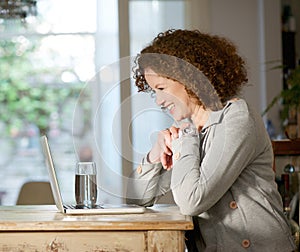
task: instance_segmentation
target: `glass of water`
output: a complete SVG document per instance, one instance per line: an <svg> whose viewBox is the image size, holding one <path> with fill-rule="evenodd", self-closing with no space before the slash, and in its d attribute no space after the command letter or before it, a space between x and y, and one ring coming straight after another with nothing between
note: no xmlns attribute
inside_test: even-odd
<svg viewBox="0 0 300 252"><path fill-rule="evenodd" d="M97 197L97 175L96 166L95 162L78 162L76 166L75 175L75 196L77 205L80 206L92 207L96 205Z"/></svg>

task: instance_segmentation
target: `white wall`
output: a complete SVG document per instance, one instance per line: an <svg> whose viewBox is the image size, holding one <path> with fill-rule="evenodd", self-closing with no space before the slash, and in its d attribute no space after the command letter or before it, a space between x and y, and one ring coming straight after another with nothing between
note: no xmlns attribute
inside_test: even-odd
<svg viewBox="0 0 300 252"><path fill-rule="evenodd" d="M280 65L281 55L281 25L280 0L200 0L198 1L194 0L195 4L199 10L199 15L205 11L210 12L199 18L194 21L198 22L198 26L194 23L191 28L198 28L202 30L207 30L214 34L222 35L228 38L237 45L240 53L245 59L247 63L249 76L249 85L243 91L246 100L260 112L262 112L276 94L280 92L282 86L280 70L275 70L269 71L268 69L275 64L265 64L269 61L278 60L276 64ZM278 107L274 107L268 114L275 126L277 132L279 132L280 126ZM195 16L196 11L192 12Z"/></svg>
<svg viewBox="0 0 300 252"><path fill-rule="evenodd" d="M268 63L265 70L266 76L266 104L269 104L276 95L281 91L283 86L282 81L282 71L280 68L275 70L270 70L270 68L276 66L281 65L282 55L281 25L281 9L280 0L258 0L264 3L264 23L265 21L264 30L264 40L265 62L276 61L272 64ZM277 103L268 113L268 118L270 118L275 125L278 133L280 130L280 120L279 111L280 107Z"/></svg>

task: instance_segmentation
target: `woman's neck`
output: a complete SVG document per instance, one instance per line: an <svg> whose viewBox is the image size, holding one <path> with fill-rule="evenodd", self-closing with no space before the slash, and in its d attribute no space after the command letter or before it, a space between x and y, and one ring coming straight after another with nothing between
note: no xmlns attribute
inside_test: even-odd
<svg viewBox="0 0 300 252"><path fill-rule="evenodd" d="M206 110L201 106L197 105L195 109L193 115L192 113L191 119L193 123L198 130L199 131L201 131L203 127L207 121L211 112L210 110Z"/></svg>

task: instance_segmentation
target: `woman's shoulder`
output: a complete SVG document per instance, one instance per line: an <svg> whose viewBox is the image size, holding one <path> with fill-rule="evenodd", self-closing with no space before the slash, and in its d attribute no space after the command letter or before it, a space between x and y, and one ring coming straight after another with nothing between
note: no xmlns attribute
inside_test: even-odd
<svg viewBox="0 0 300 252"><path fill-rule="evenodd" d="M237 125L241 125L241 127L244 127L249 129L251 128L256 129L258 128L263 129L265 128L262 117L252 106L248 104L246 100L242 99L239 99L235 101L231 103L231 104L224 113L224 119L225 121L233 123Z"/></svg>
<svg viewBox="0 0 300 252"><path fill-rule="evenodd" d="M235 98L228 101L227 102L224 108L228 111L243 111L245 112L249 110L249 106L247 102L244 99L240 98Z"/></svg>
<svg viewBox="0 0 300 252"><path fill-rule="evenodd" d="M222 110L214 111L211 112L208 120L204 128L208 127L212 125L219 125L228 122L235 124L237 123L241 125L246 125L244 124L250 125L254 121L253 118L255 117L252 110L244 99L238 98L240 99L234 98L236 99L229 100L226 104Z"/></svg>
<svg viewBox="0 0 300 252"><path fill-rule="evenodd" d="M234 117L238 116L248 118L246 117L250 116L250 109L248 103L243 99L234 99L236 100L231 100L227 102L223 109L223 112L225 116L229 117L233 116Z"/></svg>
<svg viewBox="0 0 300 252"><path fill-rule="evenodd" d="M249 126L256 121L259 116L247 102L243 99L235 99L237 100L227 102L227 106L224 110L224 120L227 121L236 121L240 123L238 124L246 124Z"/></svg>

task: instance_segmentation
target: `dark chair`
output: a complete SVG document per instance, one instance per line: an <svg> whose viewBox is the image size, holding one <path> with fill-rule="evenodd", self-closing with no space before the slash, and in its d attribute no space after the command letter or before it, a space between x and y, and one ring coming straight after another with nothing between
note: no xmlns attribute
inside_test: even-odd
<svg viewBox="0 0 300 252"><path fill-rule="evenodd" d="M30 181L23 184L20 190L16 205L51 205L55 204L50 184L49 182L39 181Z"/></svg>

